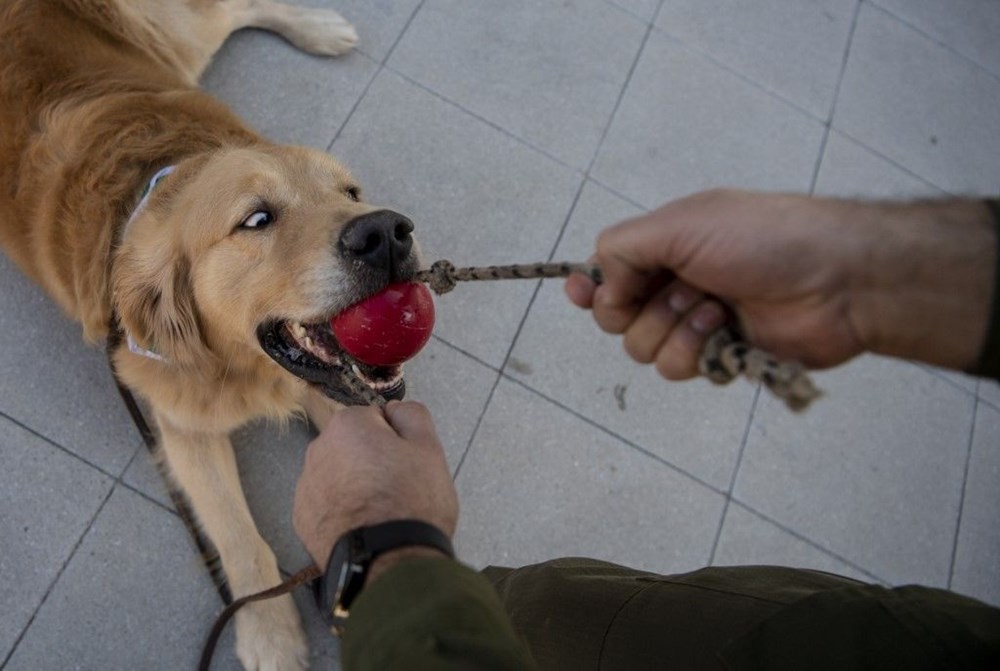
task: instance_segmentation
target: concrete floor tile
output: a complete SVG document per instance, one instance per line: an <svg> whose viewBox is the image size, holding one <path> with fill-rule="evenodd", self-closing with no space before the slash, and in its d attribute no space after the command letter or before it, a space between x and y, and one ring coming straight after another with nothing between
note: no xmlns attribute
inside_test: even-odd
<svg viewBox="0 0 1000 671"><path fill-rule="evenodd" d="M1000 480L1000 410L981 402L978 408L959 534L951 585L952 589L1000 607L1000 526L996 523L1000 516L1000 495L997 484Z"/></svg>
<svg viewBox="0 0 1000 671"><path fill-rule="evenodd" d="M835 127L950 193L996 194L1000 178L1000 116L995 113L1000 104L1000 80L877 9L865 4L862 8L833 121Z"/></svg>
<svg viewBox="0 0 1000 671"><path fill-rule="evenodd" d="M250 425L236 432L232 440L236 452L242 486L254 520L262 536L272 548L281 568L291 574L313 562L299 541L292 526L292 514L295 486L304 461L306 448L313 435L310 425L303 421L295 421L284 427L262 421Z"/></svg>
<svg viewBox="0 0 1000 671"><path fill-rule="evenodd" d="M433 339L422 353L407 365L407 399L421 402L430 409L449 464L454 472L469 443L476 425L486 406L487 400L496 380L497 372L456 350L443 342Z"/></svg>
<svg viewBox="0 0 1000 671"><path fill-rule="evenodd" d="M762 518L734 501L728 508L713 563L718 566L753 565L775 565L818 570L845 576L866 582L874 582L873 577L790 533L778 526Z"/></svg>
<svg viewBox="0 0 1000 671"><path fill-rule="evenodd" d="M746 429L755 388L741 380L727 387L717 387L702 379L681 383L667 383L652 367L636 364L624 353L620 339L601 332L588 312L578 309L564 297L562 280L547 280L542 286L514 349L506 372L520 381L721 490L728 490L741 441ZM557 259L585 259L593 250L593 241L601 228L636 213L634 209L594 184L587 184L559 248Z"/></svg>
<svg viewBox="0 0 1000 671"><path fill-rule="evenodd" d="M875 4L883 8L961 54L988 69L996 75L1000 75L1000 42L997 38L1000 33L1000 8L994 0L949 0L946 4L936 0L873 0Z"/></svg>
<svg viewBox="0 0 1000 671"><path fill-rule="evenodd" d="M35 431L112 474L117 475L125 468L141 441L117 392L101 345L89 346L82 341L80 327L66 318L39 288L22 275L6 256L0 255L0 322L0 410Z"/></svg>
<svg viewBox="0 0 1000 671"><path fill-rule="evenodd" d="M750 3L733 0L672 0L663 4L656 22L657 28L702 51L823 120L829 117L857 5L857 0L823 0L805 3L798 0L760 0Z"/></svg>
<svg viewBox="0 0 1000 671"><path fill-rule="evenodd" d="M363 183L367 200L397 209L415 221L416 234L428 262L446 257L459 266L543 261L552 250L583 176L566 168L390 72L382 71L332 150ZM533 292L534 282L503 282L462 286L437 301L436 335L498 368L502 363Z"/></svg>
<svg viewBox="0 0 1000 671"><path fill-rule="evenodd" d="M243 120L271 140L326 149L376 72L378 64L362 53L353 53L333 58L306 54L274 34L262 31L242 31L231 37L219 51L202 78L202 87L229 105Z"/></svg>
<svg viewBox="0 0 1000 671"><path fill-rule="evenodd" d="M831 131L825 149L814 192L818 195L851 198L876 199L901 199L919 197L939 197L944 195L942 191L899 167L865 147L835 131Z"/></svg>
<svg viewBox="0 0 1000 671"><path fill-rule="evenodd" d="M972 419L973 397L912 364L867 356L848 365L815 377L826 395L804 415L794 416L768 397L757 408L733 496L777 522L892 584L917 583L934 586L946 586L957 519Z"/></svg>
<svg viewBox="0 0 1000 671"><path fill-rule="evenodd" d="M179 519L138 495L120 488L115 491L46 600L8 664L8 671L47 669L171 669L194 668L200 651L200 644L221 604ZM231 645L220 649L219 660L233 655Z"/></svg>
<svg viewBox="0 0 1000 671"><path fill-rule="evenodd" d="M456 480L462 508L456 541L459 557L475 566L492 565L517 566L563 556L587 556L654 571L669 573L699 568L707 562L723 504L723 497L644 455L510 381L503 381L499 386L471 450Z"/></svg>
<svg viewBox="0 0 1000 671"><path fill-rule="evenodd" d="M5 659L88 526L113 485L112 479L4 418L0 417L0 536L0 603L5 604L0 619L0 661Z"/></svg>
<svg viewBox="0 0 1000 671"><path fill-rule="evenodd" d="M439 94L577 168L588 167L618 99L646 31L645 25L601 0L574 0L556 3L539 0L470 3L459 0L427 0L389 60L388 66L418 81Z"/></svg>
<svg viewBox="0 0 1000 671"><path fill-rule="evenodd" d="M649 39L591 173L595 179L650 210L667 200L711 187L726 186L772 190L808 191L824 131L820 123L655 31Z"/></svg>

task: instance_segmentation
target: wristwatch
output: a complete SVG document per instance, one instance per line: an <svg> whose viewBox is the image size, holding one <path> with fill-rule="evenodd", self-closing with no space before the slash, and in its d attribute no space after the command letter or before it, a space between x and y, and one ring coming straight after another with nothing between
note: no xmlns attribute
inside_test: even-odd
<svg viewBox="0 0 1000 671"><path fill-rule="evenodd" d="M424 546L438 549L449 557L454 558L454 552L450 539L435 526L419 520L407 519L384 522L374 525L355 528L343 535L334 546L329 558L325 573L314 585L316 602L325 621L338 635L342 634L352 604L364 585L372 562L381 554L398 548L410 546Z"/></svg>

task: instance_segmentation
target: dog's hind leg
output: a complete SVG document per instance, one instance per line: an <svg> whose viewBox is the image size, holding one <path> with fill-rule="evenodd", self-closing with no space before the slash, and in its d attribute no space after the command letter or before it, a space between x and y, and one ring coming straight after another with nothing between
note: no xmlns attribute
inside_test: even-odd
<svg viewBox="0 0 1000 671"><path fill-rule="evenodd" d="M250 0L243 16L242 27L260 28L277 33L304 51L319 55L339 55L351 50L358 43L358 36L353 26L334 10L293 6L271 0Z"/></svg>
<svg viewBox="0 0 1000 671"><path fill-rule="evenodd" d="M158 416L163 453L170 475L189 499L200 524L218 551L232 594L236 598L272 587L281 582L276 559L256 528L241 488L233 449L227 436L183 431ZM299 671L307 667L307 645L296 608L289 595L246 605L236 616L237 655L247 670Z"/></svg>
<svg viewBox="0 0 1000 671"><path fill-rule="evenodd" d="M124 37L179 71L190 84L194 85L217 51L231 33L244 28L259 28L277 33L305 51L320 55L339 55L351 50L359 39L352 25L334 10L293 6L270 0L110 0L122 18Z"/></svg>

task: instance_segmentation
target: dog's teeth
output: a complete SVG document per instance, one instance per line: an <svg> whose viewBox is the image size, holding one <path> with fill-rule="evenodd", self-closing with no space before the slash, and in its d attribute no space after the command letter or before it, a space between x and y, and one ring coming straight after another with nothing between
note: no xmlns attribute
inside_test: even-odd
<svg viewBox="0 0 1000 671"><path fill-rule="evenodd" d="M363 377L363 373L362 372L357 364L352 364L352 372L359 377Z"/></svg>
<svg viewBox="0 0 1000 671"><path fill-rule="evenodd" d="M301 338L306 336L306 330L304 326L299 322L295 322L293 326L296 335Z"/></svg>
<svg viewBox="0 0 1000 671"><path fill-rule="evenodd" d="M305 336L304 341L305 344L307 348L312 349L314 346L314 342L312 338L308 336Z"/></svg>

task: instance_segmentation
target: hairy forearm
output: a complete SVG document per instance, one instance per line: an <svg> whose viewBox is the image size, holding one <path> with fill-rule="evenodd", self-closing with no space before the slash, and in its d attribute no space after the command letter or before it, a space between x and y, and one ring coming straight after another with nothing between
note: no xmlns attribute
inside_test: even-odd
<svg viewBox="0 0 1000 671"><path fill-rule="evenodd" d="M989 209L979 200L947 200L906 204L854 204L849 209L849 220L844 224L860 244L851 261L850 318L867 349L874 352L962 370L972 366L980 354L987 332L997 260L995 223Z"/></svg>

